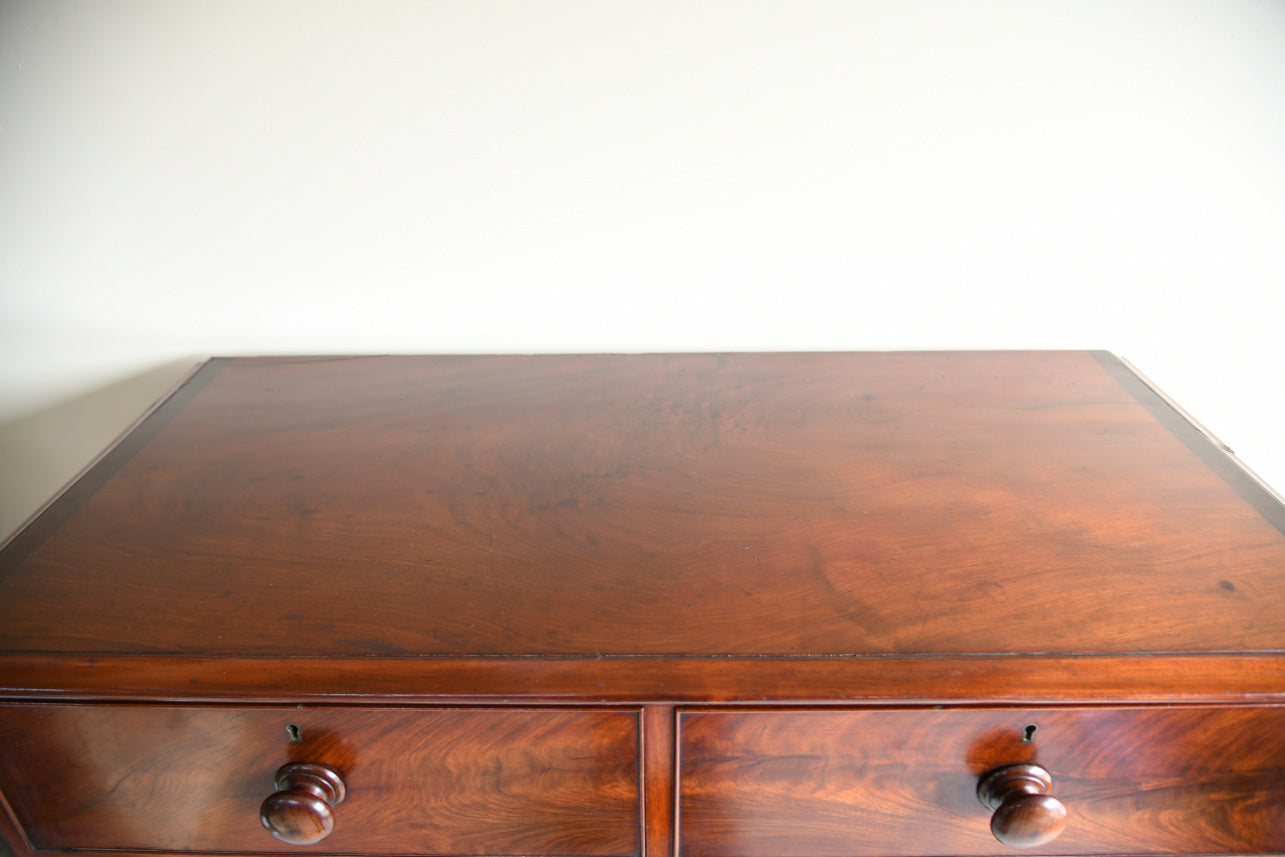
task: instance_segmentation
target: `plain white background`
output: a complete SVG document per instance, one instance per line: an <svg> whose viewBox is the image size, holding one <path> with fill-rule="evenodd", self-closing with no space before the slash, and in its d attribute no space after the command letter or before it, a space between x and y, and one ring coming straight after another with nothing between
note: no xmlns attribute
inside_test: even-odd
<svg viewBox="0 0 1285 857"><path fill-rule="evenodd" d="M212 354L836 349L1107 348L1129 358L1278 488L1285 486L1285 446L1279 438L1285 387L1285 4L1277 2L580 2L8 2L0 7L0 424L26 427L0 450L10 464L62 455L67 478L86 458L37 417L128 378ZM129 415L88 418L111 438ZM6 493L33 489L10 475Z"/></svg>

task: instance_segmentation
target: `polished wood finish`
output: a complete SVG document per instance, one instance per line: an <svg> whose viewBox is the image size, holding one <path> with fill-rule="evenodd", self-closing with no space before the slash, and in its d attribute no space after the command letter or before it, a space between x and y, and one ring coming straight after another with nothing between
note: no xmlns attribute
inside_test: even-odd
<svg viewBox="0 0 1285 857"><path fill-rule="evenodd" d="M676 721L676 709L668 705L648 705L643 709L642 729L644 769L652 774L645 779L644 816L644 838L647 854L668 855L673 853L675 817L676 785L674 777L676 748L674 741Z"/></svg>
<svg viewBox="0 0 1285 857"><path fill-rule="evenodd" d="M1000 842L1017 848L1032 848L1047 844L1057 838L1066 827L1067 811L1063 803L1048 793L1052 787L1052 778L1048 771L1038 765L1027 763L1006 766L994 770L983 776L978 785L978 797L983 806L992 811L991 831ZM1033 735L1036 730L1026 727Z"/></svg>
<svg viewBox="0 0 1285 857"><path fill-rule="evenodd" d="M570 659L516 658L208 658L20 655L0 656L0 692L11 698L121 700L148 698L188 701L255 699L268 702L321 702L338 699L348 704L376 704L389 698L455 704L483 698L492 703L617 703L659 700L674 702L732 702L750 700L773 703L932 702L1146 701L1175 702L1285 699L1285 659L1276 653L1159 654L1146 656L1026 656L949 659L914 657L754 658L626 658Z"/></svg>
<svg viewBox="0 0 1285 857"><path fill-rule="evenodd" d="M201 388L159 429L48 535L15 541L16 556L0 555L0 650L234 656L776 656L1274 651L1285 634L1285 537L1086 353L1036 353L441 358L234 361L213 364L192 380Z"/></svg>
<svg viewBox="0 0 1285 857"><path fill-rule="evenodd" d="M266 799L260 808L260 820L266 830L278 839L289 844L304 845L316 843L330 835L334 826L334 807L345 799L346 787L340 773L330 766L298 762L285 765L275 774L276 791ZM293 741L301 740L301 728L294 724L288 724L287 731Z"/></svg>
<svg viewBox="0 0 1285 857"><path fill-rule="evenodd" d="M1285 504L1120 360L1103 352L970 352L226 359L206 363L0 550L0 830L20 857L129 854L588 855L790 857L994 855L1023 834L1031 803L1048 831L1055 799L1067 807L1066 829L1038 854L1283 853L1281 711L1285 698ZM992 769L1039 763L1056 783L1048 800L980 802L977 784ZM326 800L326 786L274 775L287 765L327 765L347 786L344 802ZM256 815L266 802L267 825L293 838L291 817L325 839L300 845L275 840Z"/></svg>
<svg viewBox="0 0 1285 857"><path fill-rule="evenodd" d="M36 849L111 849L129 851L272 852L283 849L348 854L636 855L639 851L640 803L637 711L232 707L0 704L0 788ZM320 763L342 773L348 791L331 834L316 845L282 845L264 829L258 813L283 762ZM301 740L292 742L287 726L298 726Z"/></svg>
<svg viewBox="0 0 1285 857"><path fill-rule="evenodd" d="M1005 852L990 833L991 814L977 799L978 780L991 770L1010 764L1037 763L1052 773L1069 816L1063 834L1050 844L1030 850L1042 854L1270 853L1285 852L1285 707L1093 707L1067 708L685 712L680 717L680 853L686 857L796 857L832 854L868 857L914 854L988 855ZM1028 724L1039 728L1026 742Z"/></svg>

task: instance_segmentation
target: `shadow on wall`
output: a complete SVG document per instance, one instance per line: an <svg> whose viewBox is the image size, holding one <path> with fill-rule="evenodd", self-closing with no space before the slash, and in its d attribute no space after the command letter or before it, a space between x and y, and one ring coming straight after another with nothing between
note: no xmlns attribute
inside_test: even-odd
<svg viewBox="0 0 1285 857"><path fill-rule="evenodd" d="M0 541L8 537L133 423L137 418L181 380L201 361L194 357L169 363L0 426Z"/></svg>

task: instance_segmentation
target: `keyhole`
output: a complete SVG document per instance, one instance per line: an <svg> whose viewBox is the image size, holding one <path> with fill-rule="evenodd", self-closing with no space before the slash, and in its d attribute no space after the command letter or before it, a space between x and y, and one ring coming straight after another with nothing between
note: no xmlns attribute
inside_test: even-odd
<svg viewBox="0 0 1285 857"><path fill-rule="evenodd" d="M1031 743L1035 735L1039 728L1037 724L1029 724L1024 727L1023 734L1022 743Z"/></svg>
<svg viewBox="0 0 1285 857"><path fill-rule="evenodd" d="M302 741L302 729L297 725L292 723L286 725L286 730L290 743L298 743Z"/></svg>

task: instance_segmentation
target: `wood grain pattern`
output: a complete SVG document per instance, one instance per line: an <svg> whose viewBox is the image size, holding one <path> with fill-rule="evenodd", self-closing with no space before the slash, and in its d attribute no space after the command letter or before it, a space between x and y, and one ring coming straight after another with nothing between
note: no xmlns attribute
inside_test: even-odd
<svg viewBox="0 0 1285 857"><path fill-rule="evenodd" d="M1116 358L1101 352L286 358L212 360L0 551L0 830L20 857L304 853L359 855L727 857L977 857L1002 853L975 792L978 776L1004 764L1039 762L1070 812L1064 833L1035 854L1285 854L1285 505ZM331 765L348 786L324 841L296 848L272 840L257 815L284 763Z"/></svg>
<svg viewBox="0 0 1285 857"><path fill-rule="evenodd" d="M977 794L982 805L992 812L990 828L998 841L1017 848L1031 848L1041 846L1056 839L1065 828L1067 816L1065 804L1051 795L1052 777L1045 769L1032 763L1017 763L1003 766L987 773L979 779ZM1032 724L1023 728L1032 738L1037 730Z"/></svg>
<svg viewBox="0 0 1285 857"><path fill-rule="evenodd" d="M1278 654L1208 655L967 657L959 659L923 657L789 658L389 658L211 658L0 655L0 696L16 699L215 701L318 702L377 705L393 699L456 704L484 699L491 704L562 704L646 702L883 703L900 701L1028 703L1055 700L1068 702L1147 701L1160 703L1206 701L1285 701L1285 658Z"/></svg>
<svg viewBox="0 0 1285 857"><path fill-rule="evenodd" d="M1054 776L1052 793L1067 806L1070 820L1058 840L1028 854L1278 853L1285 849L1285 708L1194 708L997 709L993 710L687 712L680 717L680 853L686 857L811 857L818 855L882 856L914 854L990 855L1007 852L989 833L990 815L975 795L980 775L1002 765L1036 761ZM1032 742L1022 743L1027 724L1039 726Z"/></svg>
<svg viewBox="0 0 1285 857"><path fill-rule="evenodd" d="M670 857L674 852L674 839L676 795L676 743L677 716L673 705L649 705L642 708L642 727L644 770L644 857Z"/></svg>
<svg viewBox="0 0 1285 857"><path fill-rule="evenodd" d="M639 855L640 802L637 711L334 709L0 704L0 786L37 849L84 848L125 850L494 855ZM259 804L274 791L274 771L287 760L326 764L343 773L347 798L335 808L334 833L316 845L287 847L260 826ZM285 730L290 722L300 727L303 741L291 744Z"/></svg>
<svg viewBox="0 0 1285 857"><path fill-rule="evenodd" d="M1086 353L702 355L230 361L161 426L47 537L12 559L0 554L0 649L11 651L202 655L771 656L1280 650L1285 636L1285 536Z"/></svg>
<svg viewBox="0 0 1285 857"><path fill-rule="evenodd" d="M343 802L347 791L342 774L331 766L309 762L290 762L280 768L274 776L276 791L267 797L260 808L260 820L267 831L280 840L289 844L312 844L329 836L334 827L334 807ZM303 743L303 732L297 724L287 724L287 733L292 743Z"/></svg>

